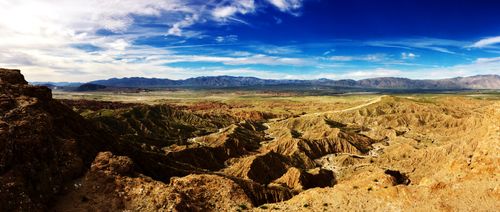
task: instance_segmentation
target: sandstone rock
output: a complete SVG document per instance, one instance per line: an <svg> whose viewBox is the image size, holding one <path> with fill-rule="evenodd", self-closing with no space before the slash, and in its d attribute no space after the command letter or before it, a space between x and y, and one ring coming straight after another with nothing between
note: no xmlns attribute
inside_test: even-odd
<svg viewBox="0 0 500 212"><path fill-rule="evenodd" d="M0 69L0 181L0 211L23 210L36 211L45 209L55 195L61 191L65 183L83 174L86 168L98 150L105 147L107 143L113 142L113 138L103 133L90 123L74 112L51 98L50 90L45 87L34 86L28 85L18 70Z"/></svg>
<svg viewBox="0 0 500 212"><path fill-rule="evenodd" d="M20 70L14 69L6 69L0 68L0 83L5 84L21 85L28 84L24 77L20 72Z"/></svg>
<svg viewBox="0 0 500 212"><path fill-rule="evenodd" d="M298 192L311 188L320 187L327 187L335 185L335 179L333 171L318 168L307 171L301 170L292 166L284 175L272 182L283 185Z"/></svg>
<svg viewBox="0 0 500 212"><path fill-rule="evenodd" d="M224 173L237 177L244 179L249 179L262 184L269 184L269 183L283 175L291 165L290 161L285 157L279 154L272 152L268 152L268 153L251 156L243 158L233 164L229 167L224 170Z"/></svg>
<svg viewBox="0 0 500 212"><path fill-rule="evenodd" d="M164 211L233 211L243 205L249 208L253 206L252 200L246 194L244 189L236 182L226 177L208 174L196 175L190 175L180 178L173 178L169 184L156 181L133 170L133 160L125 156L116 156L109 152L101 152L96 157L89 171L83 179L75 181L75 187L67 194L58 201L52 210L59 211L84 210L104 210L115 211L119 210Z"/></svg>

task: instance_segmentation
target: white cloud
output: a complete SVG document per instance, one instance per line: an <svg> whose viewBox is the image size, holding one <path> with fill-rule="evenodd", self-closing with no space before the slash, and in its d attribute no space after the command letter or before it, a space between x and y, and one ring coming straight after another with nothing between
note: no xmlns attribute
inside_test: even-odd
<svg viewBox="0 0 500 212"><path fill-rule="evenodd" d="M248 46L255 50L261 52L265 54L278 55L286 55L300 53L301 51L298 47L294 46L284 46L272 45L265 44L261 45L256 45Z"/></svg>
<svg viewBox="0 0 500 212"><path fill-rule="evenodd" d="M283 12L290 12L298 9L302 7L302 0L266 0L270 3Z"/></svg>
<svg viewBox="0 0 500 212"><path fill-rule="evenodd" d="M131 45L130 44L130 43L123 39L118 39L108 44L111 49L119 50L123 51L124 50Z"/></svg>
<svg viewBox="0 0 500 212"><path fill-rule="evenodd" d="M476 42L469 47L480 48L489 47L496 44L500 44L500 36L496 36L498 37L492 37L483 39Z"/></svg>
<svg viewBox="0 0 500 212"><path fill-rule="evenodd" d="M352 61L356 59L352 56L332 56L328 58L333 61L343 61L341 62L348 61Z"/></svg>
<svg viewBox="0 0 500 212"><path fill-rule="evenodd" d="M231 51L230 55L238 57L249 56L253 55L252 54L252 53L245 51Z"/></svg>
<svg viewBox="0 0 500 212"><path fill-rule="evenodd" d="M402 53L401 54L401 58L405 60L412 59L416 59L414 58L418 57L420 56L410 52L406 53L408 52L404 52Z"/></svg>
<svg viewBox="0 0 500 212"><path fill-rule="evenodd" d="M192 9L185 5L182 1L174 0L157 1L151 0L147 0L137 1L133 0L111 1L89 0L55 1L49 0L19 0L6 3L0 9L3 15L10 18L4 18L0 20L0 26L4 29L9 29L15 32L28 34L37 33L43 34L62 33L74 33L80 31L94 31L98 29L105 29L113 31L123 31L133 23L133 21L130 15L157 16L164 12L192 12Z"/></svg>
<svg viewBox="0 0 500 212"><path fill-rule="evenodd" d="M492 58L480 58L476 59L475 63L479 64L492 63L496 62L500 62L500 57L494 57ZM500 70L499 71L500 73Z"/></svg>
<svg viewBox="0 0 500 212"><path fill-rule="evenodd" d="M500 60L495 61L490 61L486 63L479 63L475 62L475 63L459 65L448 67L444 67L431 69L427 69L417 70L416 76L420 78L425 78L436 79L463 76L483 75L488 74L500 74Z"/></svg>
<svg viewBox="0 0 500 212"><path fill-rule="evenodd" d="M457 48L462 48L467 45L467 42L461 41L433 38L417 38L415 39L389 40L377 41L373 41L365 42L365 45L378 47L395 48L405 49L409 50L414 49L421 49L430 50L443 53L452 54L458 54L452 49Z"/></svg>
<svg viewBox="0 0 500 212"><path fill-rule="evenodd" d="M323 57L324 56L328 55L336 51L335 49L331 49L326 51L323 53Z"/></svg>
<svg viewBox="0 0 500 212"><path fill-rule="evenodd" d="M229 35L225 36L217 36L215 39L215 41L219 43L228 42L234 42L238 41L238 36L236 35Z"/></svg>
<svg viewBox="0 0 500 212"><path fill-rule="evenodd" d="M158 57L154 57L156 63L163 64L169 64L183 62L206 62L221 63L227 65L267 65L271 66L282 65L293 65L300 66L313 63L306 59L301 58L281 57L270 56L261 54L257 54L253 55L238 57L209 56L201 55L163 55Z"/></svg>
<svg viewBox="0 0 500 212"><path fill-rule="evenodd" d="M192 14L194 15L187 16L182 20L173 24L171 28L168 30L167 34L169 35L182 36L184 35L182 30L183 28L191 26L199 20L199 18L198 14Z"/></svg>
<svg viewBox="0 0 500 212"><path fill-rule="evenodd" d="M243 76L256 77L264 79L282 79L290 76L287 74L268 71L257 70L246 68L228 69L220 68L221 67L206 71L200 74L199 76L218 76L222 75L239 76Z"/></svg>
<svg viewBox="0 0 500 212"><path fill-rule="evenodd" d="M362 79L378 77L394 77L402 75L403 72L400 70L390 69L376 68L378 69L369 70L365 70L353 71L349 72L339 75L338 74L339 78L346 79Z"/></svg>
<svg viewBox="0 0 500 212"><path fill-rule="evenodd" d="M340 55L328 57L329 60L336 61L344 62L351 61L363 61L374 62L378 62L382 61L387 60L387 55L385 54L380 53L378 54L372 54L357 56L346 56Z"/></svg>
<svg viewBox="0 0 500 212"><path fill-rule="evenodd" d="M214 9L213 13L212 13L215 18L226 18L232 16L238 11L236 7L230 6L224 6L226 7L221 7Z"/></svg>
<svg viewBox="0 0 500 212"><path fill-rule="evenodd" d="M228 19L230 19L234 16L238 14L243 14L251 13L255 11L256 7L254 0L240 0L238 1L233 1L230 5L220 6L216 7L212 12L212 16L217 20L221 20L224 21Z"/></svg>

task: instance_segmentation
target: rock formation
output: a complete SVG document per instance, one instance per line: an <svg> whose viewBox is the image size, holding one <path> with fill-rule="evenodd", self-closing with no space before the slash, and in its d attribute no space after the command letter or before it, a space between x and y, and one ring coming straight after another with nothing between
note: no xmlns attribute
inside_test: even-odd
<svg viewBox="0 0 500 212"><path fill-rule="evenodd" d="M40 210L45 210L49 204L54 200L54 196L64 189L65 184L78 176L82 175L99 150L106 149L109 144L114 142L114 138L100 130L73 111L52 98L50 89L42 86L30 86L24 79L19 70L0 69L0 211L21 210L25 211Z"/></svg>

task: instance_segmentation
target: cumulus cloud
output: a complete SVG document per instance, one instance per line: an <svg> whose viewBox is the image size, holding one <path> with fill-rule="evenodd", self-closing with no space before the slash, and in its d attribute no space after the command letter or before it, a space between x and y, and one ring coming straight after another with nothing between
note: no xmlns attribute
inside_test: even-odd
<svg viewBox="0 0 500 212"><path fill-rule="evenodd" d="M493 37L482 39L476 42L469 47L480 48L489 47L496 44L500 44L500 36L495 36L497 37Z"/></svg>

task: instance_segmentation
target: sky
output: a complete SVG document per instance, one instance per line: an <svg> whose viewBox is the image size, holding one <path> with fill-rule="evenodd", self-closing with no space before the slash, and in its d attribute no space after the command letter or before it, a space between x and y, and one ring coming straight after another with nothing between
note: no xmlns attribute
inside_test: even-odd
<svg viewBox="0 0 500 212"><path fill-rule="evenodd" d="M500 74L500 1L494 0L271 0L20 0L0 0L0 67L21 69L29 81L83 82L114 77L151 77L177 79L201 76L231 75L236 76L251 76L270 79L360 79L376 77L403 77L415 79L433 79L484 74Z"/></svg>

